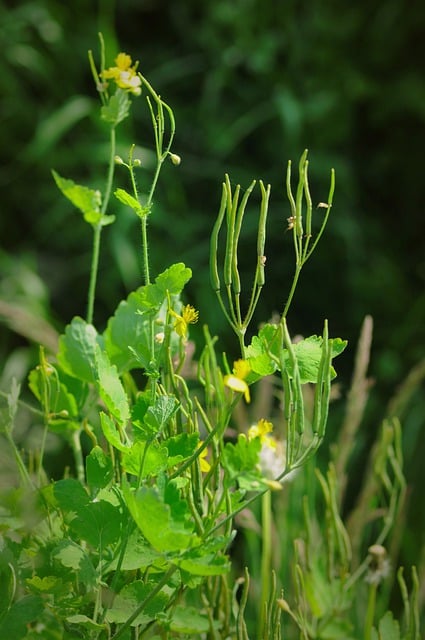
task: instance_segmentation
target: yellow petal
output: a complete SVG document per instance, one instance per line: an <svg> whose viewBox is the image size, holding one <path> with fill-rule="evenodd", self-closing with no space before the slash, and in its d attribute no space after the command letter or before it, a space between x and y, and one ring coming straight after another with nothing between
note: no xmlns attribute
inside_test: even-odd
<svg viewBox="0 0 425 640"><path fill-rule="evenodd" d="M234 375L226 375L224 378L224 384L229 388L236 392L243 393L246 401L248 404L250 401L250 395L249 388L245 381Z"/></svg>

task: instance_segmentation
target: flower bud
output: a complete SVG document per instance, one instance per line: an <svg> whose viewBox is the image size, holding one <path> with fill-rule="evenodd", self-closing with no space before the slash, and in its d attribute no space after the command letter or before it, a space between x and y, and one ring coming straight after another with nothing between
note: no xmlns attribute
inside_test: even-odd
<svg viewBox="0 0 425 640"><path fill-rule="evenodd" d="M172 153L170 153L170 158L172 162L175 166L178 166L181 162L181 158L179 155Z"/></svg>

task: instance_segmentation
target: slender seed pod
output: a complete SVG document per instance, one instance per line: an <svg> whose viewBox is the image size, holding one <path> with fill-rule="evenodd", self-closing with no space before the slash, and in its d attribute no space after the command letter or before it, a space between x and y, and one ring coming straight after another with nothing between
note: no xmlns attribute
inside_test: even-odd
<svg viewBox="0 0 425 640"><path fill-rule="evenodd" d="M227 193L225 184L223 182L222 191L222 197L219 212L211 234L210 245L210 278L213 289L216 292L220 291L221 285L218 269L218 240L219 234L223 221L226 208Z"/></svg>

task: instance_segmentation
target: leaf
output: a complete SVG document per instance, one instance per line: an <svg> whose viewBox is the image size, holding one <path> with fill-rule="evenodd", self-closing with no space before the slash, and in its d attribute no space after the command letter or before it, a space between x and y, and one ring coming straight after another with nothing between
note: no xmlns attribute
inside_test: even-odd
<svg viewBox="0 0 425 640"><path fill-rule="evenodd" d="M77 316L71 322L65 329L65 334L59 337L59 350L57 356L58 361L63 370L69 375L92 384L95 380L96 365L95 360L95 351L101 340L94 326L85 322L83 319Z"/></svg>
<svg viewBox="0 0 425 640"><path fill-rule="evenodd" d="M105 347L112 364L115 364L120 372L129 370L140 365L140 359L137 355L145 353L145 364L148 365L151 358L151 321L141 312L151 310L151 306L143 308L141 292L145 287L141 287L136 291L131 293L126 300L121 301L113 316L108 322L107 327L103 335ZM155 345L158 350L160 345Z"/></svg>
<svg viewBox="0 0 425 640"><path fill-rule="evenodd" d="M171 507L163 501L156 489L144 487L132 492L129 487L124 486L124 498L131 514L140 530L153 548L160 552L178 552L201 543L193 530L187 528L185 521L178 512L179 506L175 505L176 514L172 515ZM182 515L189 515L186 506L186 512Z"/></svg>
<svg viewBox="0 0 425 640"><path fill-rule="evenodd" d="M61 510L68 512L76 511L89 503L90 497L81 483L77 480L73 478L67 478L55 482L53 486L53 494L57 504Z"/></svg>
<svg viewBox="0 0 425 640"><path fill-rule="evenodd" d="M119 539L121 531L121 515L118 508L114 506L109 502L102 500L91 502L78 510L76 517L70 522L70 530L76 537L88 542L95 549L99 550L100 553L108 546L115 544Z"/></svg>
<svg viewBox="0 0 425 640"><path fill-rule="evenodd" d="M144 570L154 566L159 569L163 569L166 563L163 556L154 550L147 542L136 527L130 535L125 551L124 557L120 566L123 571ZM119 559L118 555L111 564L108 564L108 570L112 571L117 569Z"/></svg>
<svg viewBox="0 0 425 640"><path fill-rule="evenodd" d="M100 191L91 189L84 186L78 185L72 180L61 177L56 171L52 171L53 176L58 187L65 197L73 203L75 207L79 209L83 214L86 221L93 225L98 223L102 217L100 209L102 197Z"/></svg>
<svg viewBox="0 0 425 640"><path fill-rule="evenodd" d="M14 603L0 623L0 637L9 640L21 640L27 636L27 625L32 622L37 620L42 615L44 607L42 598L37 595L27 595Z"/></svg>
<svg viewBox="0 0 425 640"><path fill-rule="evenodd" d="M38 593L55 593L55 588L59 585L62 589L63 583L62 579L55 576L47 576L41 577L36 575L26 579L26 583L29 588Z"/></svg>
<svg viewBox="0 0 425 640"><path fill-rule="evenodd" d="M123 189L119 188L114 191L115 197L123 204L130 207L140 218L143 214L144 210L138 200L126 191Z"/></svg>
<svg viewBox="0 0 425 640"><path fill-rule="evenodd" d="M111 96L108 103L101 108L101 119L114 126L118 125L121 122L129 115L131 100L126 92L118 88L113 96Z"/></svg>
<svg viewBox="0 0 425 640"><path fill-rule="evenodd" d="M254 438L250 440L243 434L239 434L237 444L229 443L225 444L223 459L223 465L227 472L229 481L233 481L237 480L240 488L246 490L259 490L263 485L263 479L258 468L261 445L260 438Z"/></svg>
<svg viewBox="0 0 425 640"><path fill-rule="evenodd" d="M394 619L393 615L391 611L387 611L381 619L379 623L379 640L400 640L400 630L398 621Z"/></svg>
<svg viewBox="0 0 425 640"><path fill-rule="evenodd" d="M183 558L176 559L175 563L182 569L193 575L202 576L213 576L227 574L230 569L230 562L226 557L206 552L202 546L185 554Z"/></svg>
<svg viewBox="0 0 425 640"><path fill-rule="evenodd" d="M140 580L138 580L124 586L120 593L115 598L112 607L107 610L106 619L111 623L124 623L134 612L137 608L151 593L157 584L151 580L147 584ZM169 594L162 590L150 599L146 606L137 618L131 624L131 626L146 625L155 618L157 614L165 610L169 600Z"/></svg>
<svg viewBox="0 0 425 640"><path fill-rule="evenodd" d="M128 399L118 373L116 366L111 364L106 353L102 351L98 345L95 351L96 371L96 379L99 392L109 411L116 419L120 425L125 425L130 416L130 409Z"/></svg>
<svg viewBox="0 0 425 640"><path fill-rule="evenodd" d="M136 476L143 478L157 475L168 467L168 452L165 446L161 446L158 442L154 441L150 442L142 441L137 441L132 445L130 449L127 449L122 458L122 466L123 470Z"/></svg>
<svg viewBox="0 0 425 640"><path fill-rule="evenodd" d="M170 631L180 634L198 634L207 633L210 629L210 622L207 616L199 613L199 610L190 606L178 605L173 608L169 624Z"/></svg>
<svg viewBox="0 0 425 640"><path fill-rule="evenodd" d="M6 563L2 558L0 568L0 620L9 609L12 604L14 596L14 592L16 587L16 578L15 571L11 563Z"/></svg>
<svg viewBox="0 0 425 640"><path fill-rule="evenodd" d="M270 375L276 371L276 362L270 357L269 353L272 353L277 358L280 346L279 342L276 338L277 334L277 325L268 323L264 325L260 330L258 336L253 336L251 343L247 348L246 353L246 357L249 361L250 367L255 374L262 376Z"/></svg>
<svg viewBox="0 0 425 640"><path fill-rule="evenodd" d="M87 483L92 490L95 490L106 487L110 483L114 476L114 469L112 461L104 452L101 447L95 445L86 459L86 467Z"/></svg>
<svg viewBox="0 0 425 640"><path fill-rule="evenodd" d="M103 412L99 413L102 431L105 437L110 444L114 447L120 451L127 451L128 447L121 442L120 434L112 418Z"/></svg>
<svg viewBox="0 0 425 640"><path fill-rule="evenodd" d="M101 631L106 627L102 624L95 623L92 619L85 615L80 614L76 614L67 617L65 621L69 624L79 625L81 627L94 631Z"/></svg>
<svg viewBox="0 0 425 640"><path fill-rule="evenodd" d="M199 443L199 435L196 433L182 433L167 439L164 443L168 450L167 467L171 467L183 461L193 455Z"/></svg>
<svg viewBox="0 0 425 640"><path fill-rule="evenodd" d="M176 263L167 269L155 279L155 284L165 297L167 296L167 292L171 295L175 295L180 294L187 282L191 279L192 275L191 269L185 266L184 263Z"/></svg>
<svg viewBox="0 0 425 640"><path fill-rule="evenodd" d="M69 418L77 418L79 413L76 399L60 381L60 371L50 364L48 373L42 370L41 366L38 366L29 373L29 386L32 392L47 413L66 413ZM46 396L49 404L45 407L45 402ZM47 394L44 392L48 390Z"/></svg>
<svg viewBox="0 0 425 640"><path fill-rule="evenodd" d="M156 398L154 405L149 407L145 413L143 421L144 426L148 428L147 431L155 435L161 432L171 418L176 412L179 406L178 400L173 396L161 395Z"/></svg>
<svg viewBox="0 0 425 640"><path fill-rule="evenodd" d="M299 370L301 385L309 382L316 383L322 354L323 337L319 336L313 335L293 345L293 347ZM345 349L347 342L337 338L332 349L332 357L339 355ZM293 376L293 368L288 355L287 350L284 350L283 358L288 369L289 374ZM332 367L332 379L337 375Z"/></svg>
<svg viewBox="0 0 425 640"><path fill-rule="evenodd" d="M73 541L68 539L62 539L53 551L52 556L58 560L63 566L74 570L78 576L79 581L85 585L87 589L94 587L97 581L97 576L96 571L89 557L82 547L81 547Z"/></svg>

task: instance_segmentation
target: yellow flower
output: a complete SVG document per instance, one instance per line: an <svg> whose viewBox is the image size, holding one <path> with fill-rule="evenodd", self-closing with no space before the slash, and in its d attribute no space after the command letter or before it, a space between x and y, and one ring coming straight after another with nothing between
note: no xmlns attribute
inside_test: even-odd
<svg viewBox="0 0 425 640"><path fill-rule="evenodd" d="M250 401L250 395L249 388L245 380L251 370L251 368L247 360L240 359L234 362L233 370L233 374L231 374L224 376L224 384L229 388L233 390L244 394L245 399L248 404Z"/></svg>
<svg viewBox="0 0 425 640"><path fill-rule="evenodd" d="M141 79L137 72L137 63L132 66L132 58L127 54L123 53L119 53L115 60L116 65L104 70L101 75L103 79L108 80L113 79L119 88L129 91L137 96L141 94Z"/></svg>
<svg viewBox="0 0 425 640"><path fill-rule="evenodd" d="M181 315L177 314L174 310L170 309L171 315L175 317L176 321L175 320L174 328L177 334L182 337L186 337L188 330L188 325L196 323L198 320L199 312L192 306L188 304L183 307Z"/></svg>
<svg viewBox="0 0 425 640"><path fill-rule="evenodd" d="M272 423L264 419L260 419L257 423L249 428L248 433L248 439L253 439L259 437L262 443L272 448L276 448L276 442L274 438L268 434L272 433L273 429Z"/></svg>
<svg viewBox="0 0 425 640"><path fill-rule="evenodd" d="M211 468L211 466L207 460L206 459L207 454L208 456L208 452L207 448L204 448L199 455L200 468L202 473L208 473ZM202 442L199 442L198 447L202 446Z"/></svg>

